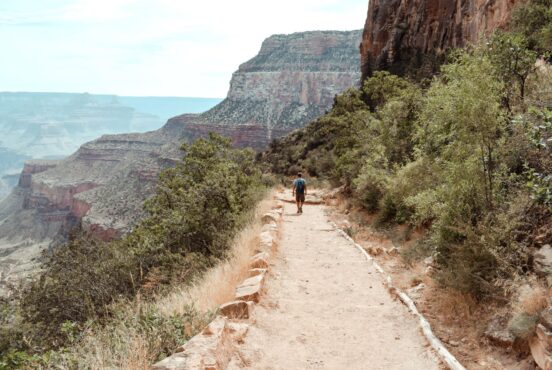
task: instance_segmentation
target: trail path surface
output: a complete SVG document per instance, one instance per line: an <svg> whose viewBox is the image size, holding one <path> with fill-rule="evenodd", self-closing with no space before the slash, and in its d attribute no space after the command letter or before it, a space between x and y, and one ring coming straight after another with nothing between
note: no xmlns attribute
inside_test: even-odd
<svg viewBox="0 0 552 370"><path fill-rule="evenodd" d="M303 215L295 215L295 205L286 204L280 246L266 286L266 293L255 313L256 322L251 328L230 364L229 369L354 369L405 369L428 370L440 368L434 355L430 352L414 318L400 302L394 301L383 286L382 278L356 248L334 229L326 215L324 206L305 206Z"/></svg>

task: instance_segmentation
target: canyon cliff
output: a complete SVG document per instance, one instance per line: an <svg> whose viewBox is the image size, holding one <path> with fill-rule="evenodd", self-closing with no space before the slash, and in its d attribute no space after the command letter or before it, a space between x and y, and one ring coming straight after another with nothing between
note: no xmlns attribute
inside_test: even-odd
<svg viewBox="0 0 552 370"><path fill-rule="evenodd" d="M342 32L334 31L318 31L281 35L274 35L265 40L258 55L244 64L233 74L228 95L222 103L191 121L186 116L182 122L185 126L185 136L191 139L204 136L210 131L215 131L232 138L236 146L255 148L259 150L266 148L272 139L278 138L318 117L331 108L335 95L350 87L357 85L360 79L359 66L358 45L361 39L361 31Z"/></svg>
<svg viewBox="0 0 552 370"><path fill-rule="evenodd" d="M36 266L39 251L57 241L62 241L69 230L78 223L98 237L108 241L130 230L144 215L142 207L144 200L153 193L159 171L172 165L181 157L180 144L216 132L232 138L236 146L263 149L272 139L281 136L321 115L331 108L335 95L360 82L358 47L361 39L361 30L349 32L322 31L273 36L267 39L256 57L240 66L233 76L227 98L217 106L202 114L186 114L170 119L161 129L145 133L108 135L82 145L74 154L60 161L31 161L26 164L17 186L8 198L0 203L0 288L10 280L25 275Z"/></svg>
<svg viewBox="0 0 552 370"><path fill-rule="evenodd" d="M428 76L435 71L442 60L446 51L452 48L461 47L471 42L477 42L479 38L496 30L507 26L512 9L519 0L371 0L361 45L361 59L363 80L375 70L387 70L398 75L408 75L418 78Z"/></svg>

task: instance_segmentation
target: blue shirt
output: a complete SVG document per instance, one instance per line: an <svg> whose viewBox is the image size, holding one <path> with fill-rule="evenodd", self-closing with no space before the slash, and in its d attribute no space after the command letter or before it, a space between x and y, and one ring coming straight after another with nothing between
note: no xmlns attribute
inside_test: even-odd
<svg viewBox="0 0 552 370"><path fill-rule="evenodd" d="M305 191L306 184L306 180L302 178L299 178L294 180L293 184L297 194L303 194Z"/></svg>

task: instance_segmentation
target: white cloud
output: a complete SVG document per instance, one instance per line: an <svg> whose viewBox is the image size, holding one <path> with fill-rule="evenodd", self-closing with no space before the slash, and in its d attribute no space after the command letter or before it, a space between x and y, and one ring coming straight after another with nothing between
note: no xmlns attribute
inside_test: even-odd
<svg viewBox="0 0 552 370"><path fill-rule="evenodd" d="M362 28L367 10L367 0L280 0L276 2L253 0L76 0L58 0L55 7L47 8L41 0L2 0L14 3L8 8L0 4L0 26L4 30L0 34L0 42L3 46L3 57L0 61L0 68L7 77L0 80L0 90L55 91L83 91L139 95L225 96L232 71L257 53L263 40L272 34L325 29L351 30ZM33 1L41 6L32 6ZM18 7L25 2L27 7Z"/></svg>

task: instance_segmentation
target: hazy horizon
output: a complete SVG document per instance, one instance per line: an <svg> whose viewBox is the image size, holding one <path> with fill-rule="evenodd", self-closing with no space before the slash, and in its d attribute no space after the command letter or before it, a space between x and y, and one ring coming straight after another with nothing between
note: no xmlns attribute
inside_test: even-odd
<svg viewBox="0 0 552 370"><path fill-rule="evenodd" d="M367 0L361 0L283 0L274 4L249 0L234 1L212 0L191 3L173 0L4 0L0 4L0 41L3 46L3 57L0 61L0 68L4 76L0 84L0 91L29 92L57 92L103 94L113 94L122 96L187 97L220 98L226 96L232 74L240 64L255 56L259 50L263 40L272 35L317 30L358 30L366 18Z"/></svg>

